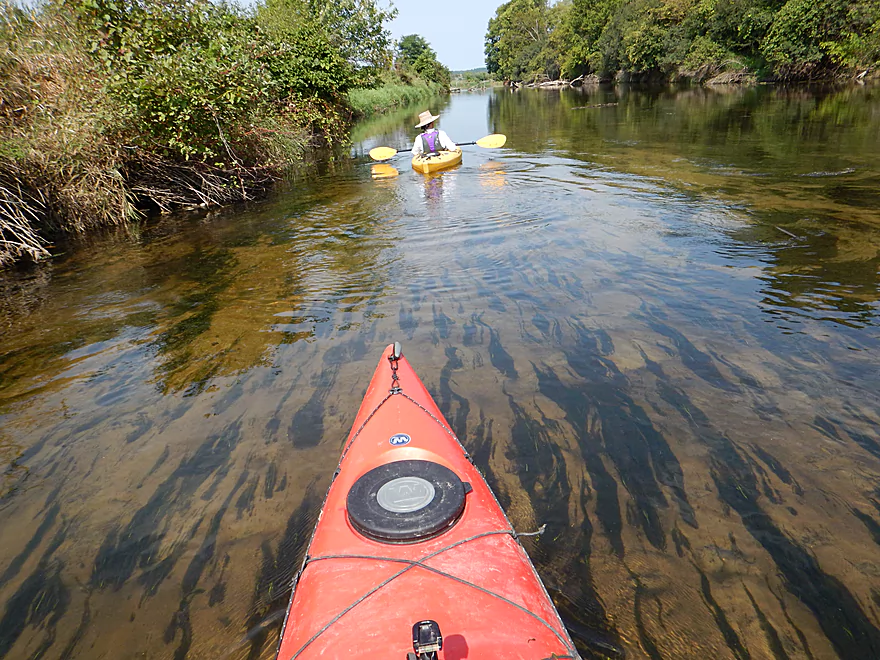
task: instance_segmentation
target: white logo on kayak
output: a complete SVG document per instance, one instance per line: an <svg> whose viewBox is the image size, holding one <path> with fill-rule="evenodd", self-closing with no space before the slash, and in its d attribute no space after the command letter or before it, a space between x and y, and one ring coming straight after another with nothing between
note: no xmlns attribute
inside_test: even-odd
<svg viewBox="0 0 880 660"><path fill-rule="evenodd" d="M409 444L411 440L410 436L404 433L396 434L389 439L389 443L393 446L403 446Z"/></svg>

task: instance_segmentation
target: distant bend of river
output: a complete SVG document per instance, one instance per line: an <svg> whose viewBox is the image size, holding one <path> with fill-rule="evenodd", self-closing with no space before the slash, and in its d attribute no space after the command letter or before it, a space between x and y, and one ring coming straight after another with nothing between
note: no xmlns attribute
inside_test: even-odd
<svg viewBox="0 0 880 660"><path fill-rule="evenodd" d="M357 127L351 157L289 184L264 203L197 217L171 217L127 233L95 240L35 270L5 274L0 285L0 659L272 659L290 589L348 431L383 346L397 339L519 530L548 529L526 546L585 658L867 659L880 657L880 98L877 89L616 89L523 91L451 96L433 105L442 127L459 142L504 132L508 144L497 152L466 146L462 166L432 177L413 173L404 154L392 162L400 176L373 180L366 151L379 144L406 149L415 134L416 108ZM389 641L389 657L405 654L410 640Z"/></svg>

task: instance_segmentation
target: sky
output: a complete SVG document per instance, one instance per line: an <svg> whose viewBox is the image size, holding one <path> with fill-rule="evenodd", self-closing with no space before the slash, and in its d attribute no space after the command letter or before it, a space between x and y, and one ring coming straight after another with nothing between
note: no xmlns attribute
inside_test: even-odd
<svg viewBox="0 0 880 660"><path fill-rule="evenodd" d="M485 66L484 41L489 19L494 17L496 9L506 0L390 0L398 11L397 18L388 25L394 40L410 34L419 34L428 42L436 53L439 61L452 70L466 70ZM379 2L380 6L387 6L387 2Z"/></svg>

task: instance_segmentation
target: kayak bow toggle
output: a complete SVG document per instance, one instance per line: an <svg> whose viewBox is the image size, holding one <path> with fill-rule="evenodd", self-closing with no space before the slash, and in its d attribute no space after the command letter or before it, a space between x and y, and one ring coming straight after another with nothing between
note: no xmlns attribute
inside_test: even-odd
<svg viewBox="0 0 880 660"><path fill-rule="evenodd" d="M436 621L430 620L418 621L413 626L413 646L415 653L407 653L407 660L437 660L437 652L442 649L442 637L439 626Z"/></svg>
<svg viewBox="0 0 880 660"><path fill-rule="evenodd" d="M399 385L398 366L399 360L402 354L402 348L400 342L394 342L392 349L389 355L389 360L392 372L392 386L388 393L393 394L397 394L402 391Z"/></svg>

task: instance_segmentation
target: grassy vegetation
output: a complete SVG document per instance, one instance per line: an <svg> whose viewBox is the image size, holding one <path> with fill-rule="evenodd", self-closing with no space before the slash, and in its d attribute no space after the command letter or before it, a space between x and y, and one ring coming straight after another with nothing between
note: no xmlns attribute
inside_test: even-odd
<svg viewBox="0 0 880 660"><path fill-rule="evenodd" d="M441 84L419 80L413 80L409 83L405 83L395 76L390 76L383 84L374 88L359 88L348 91L348 102L356 116L365 118L377 113L402 107L433 98L445 91Z"/></svg>
<svg viewBox="0 0 880 660"><path fill-rule="evenodd" d="M51 0L27 9L0 0L0 267L25 257L36 260L49 256L52 241L135 220L153 212L242 201L262 193L309 150L345 143L351 118L435 95L449 84L441 80L426 83L406 60L395 64L390 34L383 26L395 13L369 0L262 0L249 9L210 0ZM423 57L420 68L433 64Z"/></svg>
<svg viewBox="0 0 880 660"><path fill-rule="evenodd" d="M45 235L67 223L72 231L81 231L94 224L116 224L130 215L129 195L121 182L119 151L104 138L104 127L112 113L95 72L95 63L79 43L79 34L69 16L56 16L51 19L3 5L0 9L0 80L2 87L0 106L0 266L22 256L40 257L48 254Z"/></svg>

